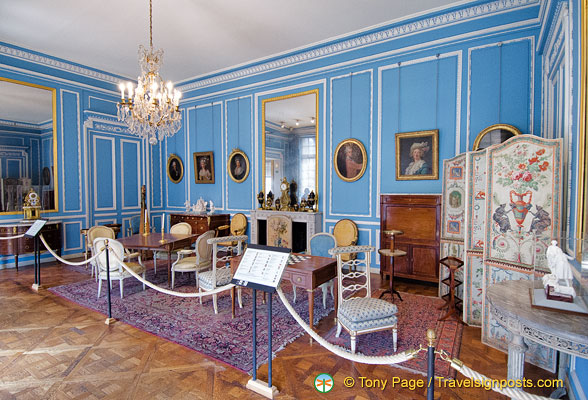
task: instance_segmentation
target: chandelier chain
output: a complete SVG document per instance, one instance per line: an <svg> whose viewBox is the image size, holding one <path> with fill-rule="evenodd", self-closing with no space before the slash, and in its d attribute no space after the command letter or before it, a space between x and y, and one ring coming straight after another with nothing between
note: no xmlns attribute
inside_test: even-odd
<svg viewBox="0 0 588 400"><path fill-rule="evenodd" d="M154 145L168 137L172 136L181 128L181 113L179 109L179 100L181 96L181 92L174 88L170 80L166 84L159 74L163 61L163 49L154 50L152 36L152 0L149 0L149 41L150 45L148 49L140 44L138 54L141 73L137 80L137 88L130 81L126 85L122 82L119 86L121 93L121 100L117 106L119 120L125 122L132 134L148 140L150 144Z"/></svg>

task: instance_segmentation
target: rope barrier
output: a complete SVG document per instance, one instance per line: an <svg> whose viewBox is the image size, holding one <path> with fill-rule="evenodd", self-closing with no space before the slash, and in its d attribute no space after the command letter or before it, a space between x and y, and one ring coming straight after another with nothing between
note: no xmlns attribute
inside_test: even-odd
<svg viewBox="0 0 588 400"><path fill-rule="evenodd" d="M116 254L111 254L121 265L127 272L142 283L148 286L153 289L165 294L171 295L179 297L191 298L195 298L207 296L219 293L230 289L236 285L232 284L228 284L210 291L199 293L187 293L175 291L163 288L158 286L151 282L144 279L127 266Z"/></svg>
<svg viewBox="0 0 588 400"><path fill-rule="evenodd" d="M351 361L367 364L382 365L401 363L414 358L423 349L413 350L407 350L401 353L387 356L367 356L359 354L352 354L345 348L331 344L315 332L300 316L291 305L280 288L278 288L277 292L281 300L286 308L301 327L318 343L325 348L338 356Z"/></svg>
<svg viewBox="0 0 588 400"><path fill-rule="evenodd" d="M19 235L7 237L0 237L0 240L7 240L18 239L24 237L24 234L21 234Z"/></svg>
<svg viewBox="0 0 588 400"><path fill-rule="evenodd" d="M521 400L548 400L549 398L528 393L519 388L516 387L519 381L514 379L503 379L499 380L490 378L474 370L463 364L463 362L455 358L451 359L448 353L444 351L438 351L442 360L449 362L451 367L455 369L467 378L469 378L476 382L480 382L485 388L490 388L499 393L511 398Z"/></svg>
<svg viewBox="0 0 588 400"><path fill-rule="evenodd" d="M39 236L43 244L50 254L54 257L60 262L66 264L74 266L78 266L82 265L87 264L95 260L104 250L105 249L101 249L97 254L90 258L90 259L79 262L71 262L64 259L59 256L50 248L42 234L39 235Z"/></svg>

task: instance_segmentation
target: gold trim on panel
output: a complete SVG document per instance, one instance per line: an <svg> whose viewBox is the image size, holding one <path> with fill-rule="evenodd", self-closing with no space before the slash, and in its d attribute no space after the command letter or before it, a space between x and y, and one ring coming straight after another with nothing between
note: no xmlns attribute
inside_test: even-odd
<svg viewBox="0 0 588 400"><path fill-rule="evenodd" d="M318 196L319 180L318 181L319 173L319 165L318 161L319 157L319 148L318 144L319 140L318 134L319 118L319 89L313 89L311 90L285 95L264 99L262 101L262 157L262 190L264 194L266 194L265 181L265 161L266 157L265 152L265 134L266 130L265 121L265 111L266 103L276 101L313 94L315 95L315 150L316 154L315 161L315 195ZM315 207L316 211L319 211L319 204L318 201Z"/></svg>
<svg viewBox="0 0 588 400"><path fill-rule="evenodd" d="M485 135L492 131L497 130L504 130L508 131L514 135L512 136L517 136L522 134L519 129L511 125L505 124L494 124L482 130L476 137L474 141L472 151L476 151L479 150L479 146L481 141Z"/></svg>
<svg viewBox="0 0 588 400"><path fill-rule="evenodd" d="M579 111L579 129L578 136L579 140L578 151L578 171L577 175L578 183L577 187L578 195L577 208L578 206L576 236L579 240L588 235L588 196L586 193L588 186L588 170L586 166L588 150L588 93L587 89L588 81L588 68L587 64L588 52L588 0L582 0L581 5L580 49L581 65ZM582 257L582 244L579 244L576 249L576 257L580 261Z"/></svg>
<svg viewBox="0 0 588 400"><path fill-rule="evenodd" d="M53 209L41 210L41 213L59 212L59 192L58 173L57 144L57 92L55 88L47 87L33 83L16 80L4 77L0 77L0 81L8 82L50 91L52 95L52 114L53 118L52 120L53 142L53 180L54 200L55 206ZM0 212L0 215L13 215L22 214L24 211L12 211L8 212Z"/></svg>

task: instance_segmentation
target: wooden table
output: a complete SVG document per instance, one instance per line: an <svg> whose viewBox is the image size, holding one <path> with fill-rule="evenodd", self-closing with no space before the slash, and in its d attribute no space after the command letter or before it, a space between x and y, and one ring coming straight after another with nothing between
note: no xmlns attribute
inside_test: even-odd
<svg viewBox="0 0 588 400"><path fill-rule="evenodd" d="M293 264L288 264L283 275L283 279L287 279L295 285L306 290L308 294L309 306L309 325L313 327L314 307L314 295L313 291L323 284L337 277L337 262L334 258L314 256L293 253L293 254L309 258ZM235 273L240 262L241 256L238 256L231 259L230 263L232 274ZM337 285L335 282L334 289L334 302L335 310L337 310ZM234 288L231 296L233 297L232 308L234 316Z"/></svg>
<svg viewBox="0 0 588 400"><path fill-rule="evenodd" d="M167 265L168 275L168 286L171 286L171 254L173 250L189 247L196 239L199 235L184 234L156 233L151 233L145 236L141 234L137 234L117 240L125 247L129 249L151 250L160 251L167 251L168 255Z"/></svg>
<svg viewBox="0 0 588 400"><path fill-rule="evenodd" d="M526 347L525 340L531 340L556 350L581 357L588 358L588 316L566 313L556 310L532 307L530 291L532 285L532 281L512 280L494 284L486 289L486 298L490 304L490 312L496 318L497 322L511 333L511 338L508 348L508 379L522 379L524 375L524 364Z"/></svg>

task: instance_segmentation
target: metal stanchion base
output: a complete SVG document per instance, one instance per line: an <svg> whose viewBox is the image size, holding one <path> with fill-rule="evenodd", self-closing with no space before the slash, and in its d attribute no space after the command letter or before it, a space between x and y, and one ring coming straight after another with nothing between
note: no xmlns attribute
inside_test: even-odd
<svg viewBox="0 0 588 400"><path fill-rule="evenodd" d="M246 388L255 392L267 398L272 399L279 393L278 389L274 386L270 387L269 388L267 382L262 382L264 381L250 379L246 384Z"/></svg>
<svg viewBox="0 0 588 400"><path fill-rule="evenodd" d="M44 289L42 285L34 284L32 286L32 290L35 290L33 291L38 292L40 290Z"/></svg>
<svg viewBox="0 0 588 400"><path fill-rule="evenodd" d="M106 325L110 325L115 323L117 320L114 318L106 318L105 323Z"/></svg>

